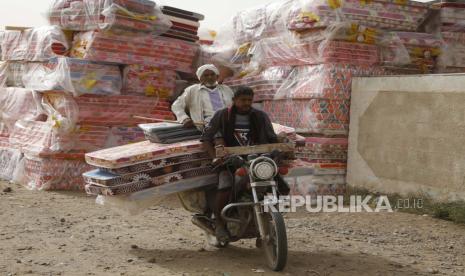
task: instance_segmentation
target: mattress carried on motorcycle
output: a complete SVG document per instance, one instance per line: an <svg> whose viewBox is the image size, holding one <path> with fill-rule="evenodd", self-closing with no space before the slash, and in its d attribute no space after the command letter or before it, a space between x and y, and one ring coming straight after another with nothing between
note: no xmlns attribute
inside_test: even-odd
<svg viewBox="0 0 465 276"><path fill-rule="evenodd" d="M86 184L86 190L87 194L112 196L116 195L129 194L166 185L172 188L166 188L174 193L202 187L216 183L217 179L211 167L211 160L203 149L199 139L171 144L162 144L146 141L98 151L86 154L86 162L99 168L83 174ZM292 128L275 125L275 130L279 133L283 132L290 136L296 136ZM270 145L262 145L250 148L253 152L254 148L262 153L271 150ZM286 151L293 151L293 147L287 147L282 144L276 144L277 147ZM182 185L183 182L192 184ZM186 181L195 179L198 181Z"/></svg>
<svg viewBox="0 0 465 276"><path fill-rule="evenodd" d="M148 162L155 160L162 160L168 158L204 152L201 142L198 139L187 141L169 144L152 143L149 141L145 141L101 150L89 153L87 153L85 157L88 164L101 168L113 169L125 167ZM277 124L273 124L274 131L278 134L284 134L293 141L296 137L295 129Z"/></svg>

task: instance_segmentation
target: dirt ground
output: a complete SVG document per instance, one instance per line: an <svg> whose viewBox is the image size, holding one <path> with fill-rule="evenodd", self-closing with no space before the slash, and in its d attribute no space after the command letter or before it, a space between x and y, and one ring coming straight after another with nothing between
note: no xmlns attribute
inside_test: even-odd
<svg viewBox="0 0 465 276"><path fill-rule="evenodd" d="M286 269L280 273L271 272L266 266L263 255L252 240L234 243L225 249L217 250L205 245L203 233L190 223L190 214L182 209L175 198L169 198L161 205L152 208L137 216L125 216L113 210L96 205L94 199L83 194L50 192L34 192L0 181L0 275L218 275L222 276L243 275L404 275L465 275L465 226L424 216L403 213L351 214L311 214L302 212L286 215L289 245L289 259ZM12 192L1 192L8 186L12 188Z"/></svg>

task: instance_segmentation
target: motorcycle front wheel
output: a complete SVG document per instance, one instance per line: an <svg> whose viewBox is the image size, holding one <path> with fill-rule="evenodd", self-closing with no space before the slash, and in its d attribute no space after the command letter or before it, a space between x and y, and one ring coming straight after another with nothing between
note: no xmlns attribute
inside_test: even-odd
<svg viewBox="0 0 465 276"><path fill-rule="evenodd" d="M262 238L262 245L269 267L274 271L279 271L283 270L287 262L288 248L287 241L287 237L285 223L281 213L277 212L268 212L264 214L264 224L267 233L267 237Z"/></svg>

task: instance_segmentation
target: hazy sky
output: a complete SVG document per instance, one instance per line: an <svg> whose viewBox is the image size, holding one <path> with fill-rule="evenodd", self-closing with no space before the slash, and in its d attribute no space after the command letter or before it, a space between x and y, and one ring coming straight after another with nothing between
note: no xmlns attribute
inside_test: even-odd
<svg viewBox="0 0 465 276"><path fill-rule="evenodd" d="M218 29L218 27L229 19L237 12L253 6L269 3L272 0L163 0L159 0L155 3L160 4L168 5L200 13L205 15L205 20L201 22L201 26L210 29ZM54 0L0 0L0 26L2 30L5 25L22 26L39 26L48 24L45 15L48 8Z"/></svg>

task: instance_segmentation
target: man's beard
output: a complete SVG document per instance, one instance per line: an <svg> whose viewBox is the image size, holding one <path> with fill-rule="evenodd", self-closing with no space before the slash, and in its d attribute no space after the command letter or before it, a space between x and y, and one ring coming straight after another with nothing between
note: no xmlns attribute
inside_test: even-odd
<svg viewBox="0 0 465 276"><path fill-rule="evenodd" d="M214 81L216 82L205 82L205 84L204 85L208 87L216 87L218 85L218 81Z"/></svg>

